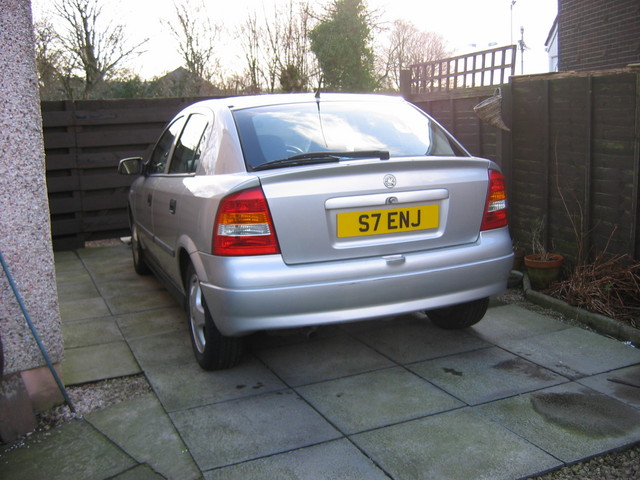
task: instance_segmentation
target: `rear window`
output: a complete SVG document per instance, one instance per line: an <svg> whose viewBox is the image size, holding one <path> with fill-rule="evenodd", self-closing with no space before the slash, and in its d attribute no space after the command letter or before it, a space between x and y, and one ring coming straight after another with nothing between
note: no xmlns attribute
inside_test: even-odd
<svg viewBox="0 0 640 480"><path fill-rule="evenodd" d="M248 169L254 168L266 162L283 159L300 154L322 152L340 152L382 150L389 151L391 157L424 156L469 156L452 137L419 110L409 103L361 102L319 102L266 106L233 111Z"/></svg>

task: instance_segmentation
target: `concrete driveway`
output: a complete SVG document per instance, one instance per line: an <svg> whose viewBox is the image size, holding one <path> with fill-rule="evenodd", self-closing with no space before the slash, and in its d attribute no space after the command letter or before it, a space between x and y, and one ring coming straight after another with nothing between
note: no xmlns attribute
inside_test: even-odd
<svg viewBox="0 0 640 480"><path fill-rule="evenodd" d="M418 314L319 329L310 338L302 331L253 336L242 364L229 371L203 372L192 357L184 313L153 277L138 277L132 270L129 248L124 245L55 254L66 356L62 373L67 385L144 372L153 392L89 414L53 430L31 436L23 445L0 449L0 478L15 479L254 479L518 479L640 441L640 390L614 380L640 384L640 351L625 344L514 305L493 305L481 323L465 331L444 331L432 326L426 316Z"/></svg>

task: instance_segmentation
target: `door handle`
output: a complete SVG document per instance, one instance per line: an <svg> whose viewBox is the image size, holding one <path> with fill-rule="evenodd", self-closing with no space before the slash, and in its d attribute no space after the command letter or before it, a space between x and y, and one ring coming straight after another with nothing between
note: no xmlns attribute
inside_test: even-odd
<svg viewBox="0 0 640 480"><path fill-rule="evenodd" d="M152 202L152 195L150 192L147 197L147 205L150 206L151 206Z"/></svg>
<svg viewBox="0 0 640 480"><path fill-rule="evenodd" d="M175 199L171 199L169 205L169 207L170 213L175 214L177 206L177 202Z"/></svg>

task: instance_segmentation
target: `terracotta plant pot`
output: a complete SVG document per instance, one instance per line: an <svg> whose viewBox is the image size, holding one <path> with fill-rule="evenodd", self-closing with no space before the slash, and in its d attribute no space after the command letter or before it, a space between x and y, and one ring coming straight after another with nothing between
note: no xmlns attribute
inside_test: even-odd
<svg viewBox="0 0 640 480"><path fill-rule="evenodd" d="M524 262L533 288L537 290L542 290L548 288L559 276L563 261L563 256L556 254L532 254L524 256Z"/></svg>

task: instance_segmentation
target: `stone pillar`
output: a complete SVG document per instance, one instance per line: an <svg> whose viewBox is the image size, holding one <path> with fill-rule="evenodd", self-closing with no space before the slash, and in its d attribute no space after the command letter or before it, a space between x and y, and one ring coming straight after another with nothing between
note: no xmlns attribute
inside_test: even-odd
<svg viewBox="0 0 640 480"><path fill-rule="evenodd" d="M60 363L63 358L63 348L58 300L56 287L46 182L42 128L30 0L0 0L0 249L24 302L28 313L53 363ZM4 372L0 376L0 437L6 441L33 428L33 419L23 417L36 411L46 409L61 401L62 397L23 315L4 272L0 268L0 336L4 358Z"/></svg>

